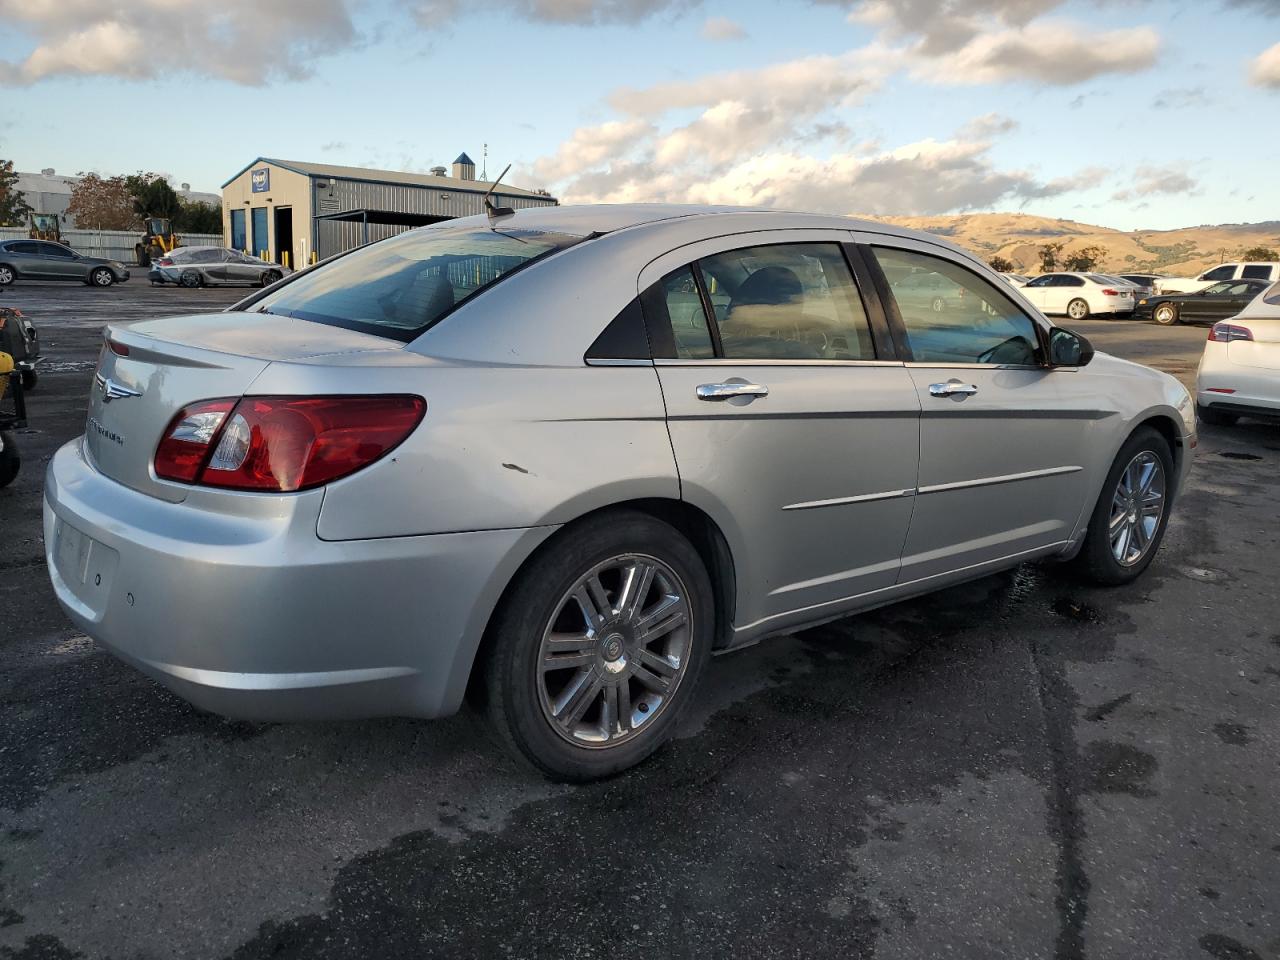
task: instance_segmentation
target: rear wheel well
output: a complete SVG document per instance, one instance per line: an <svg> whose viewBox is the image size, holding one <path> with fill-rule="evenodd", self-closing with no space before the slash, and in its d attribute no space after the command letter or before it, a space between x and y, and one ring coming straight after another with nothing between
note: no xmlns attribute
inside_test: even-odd
<svg viewBox="0 0 1280 960"><path fill-rule="evenodd" d="M493 641L492 626L500 608L512 586L528 566L534 562L551 544L566 536L582 521L606 513L629 510L646 514L664 522L681 532L691 543L701 559L711 580L716 620L714 634L714 648L719 649L728 645L732 637L734 612L736 607L736 577L732 555L727 541L719 527L705 512L683 501L664 498L644 498L616 503L590 512L570 522L541 544L515 571L490 615L486 629L473 661L468 684L468 698L474 701L483 696L483 683L477 666L485 662L487 649Z"/></svg>

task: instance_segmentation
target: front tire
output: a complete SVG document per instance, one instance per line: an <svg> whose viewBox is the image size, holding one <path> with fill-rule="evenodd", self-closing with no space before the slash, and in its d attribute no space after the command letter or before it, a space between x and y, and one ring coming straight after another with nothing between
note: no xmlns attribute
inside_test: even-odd
<svg viewBox="0 0 1280 960"><path fill-rule="evenodd" d="M1200 420L1209 425L1225 427L1235 425L1239 415L1218 410L1197 404L1197 415Z"/></svg>
<svg viewBox="0 0 1280 960"><path fill-rule="evenodd" d="M1106 478L1088 526L1083 546L1076 560L1077 569L1088 579L1100 585L1122 585L1137 579L1150 564L1158 550L1167 525L1174 479L1172 454L1164 437L1151 427L1140 427L1123 445Z"/></svg>
<svg viewBox="0 0 1280 960"><path fill-rule="evenodd" d="M1167 326L1174 325L1179 322L1179 311L1175 305L1167 303L1162 303L1157 306L1153 312L1153 319L1157 324Z"/></svg>
<svg viewBox="0 0 1280 960"><path fill-rule="evenodd" d="M1079 321L1087 318L1091 312L1087 301L1081 298L1074 298L1067 304L1067 314L1071 319Z"/></svg>
<svg viewBox="0 0 1280 960"><path fill-rule="evenodd" d="M191 270L187 270L182 273L180 277L180 283L183 288L193 289L202 286L203 282L201 275L197 271Z"/></svg>
<svg viewBox="0 0 1280 960"><path fill-rule="evenodd" d="M89 284L92 286L102 288L110 287L115 281L115 274L108 268L104 267L100 267L93 270L89 276Z"/></svg>
<svg viewBox="0 0 1280 960"><path fill-rule="evenodd" d="M639 512L621 511L598 515L565 529L521 571L504 598L488 631L481 687L490 720L508 749L554 780L584 782L614 775L643 761L670 739L681 714L692 698L712 644L715 613L709 576L690 542L670 525Z"/></svg>

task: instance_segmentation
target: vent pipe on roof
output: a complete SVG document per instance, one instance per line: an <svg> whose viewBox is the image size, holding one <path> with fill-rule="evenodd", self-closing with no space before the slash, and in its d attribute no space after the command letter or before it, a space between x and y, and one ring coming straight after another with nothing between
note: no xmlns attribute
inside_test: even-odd
<svg viewBox="0 0 1280 960"><path fill-rule="evenodd" d="M43 168L41 171L42 175L49 177L53 177L55 174L55 168Z"/></svg>
<svg viewBox="0 0 1280 960"><path fill-rule="evenodd" d="M432 176L445 177L447 173L446 167L442 166L434 166L429 169Z"/></svg>

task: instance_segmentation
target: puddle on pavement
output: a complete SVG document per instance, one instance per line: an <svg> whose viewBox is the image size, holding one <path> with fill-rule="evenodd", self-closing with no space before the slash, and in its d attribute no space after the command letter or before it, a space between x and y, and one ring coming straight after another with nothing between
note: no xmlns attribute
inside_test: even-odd
<svg viewBox="0 0 1280 960"><path fill-rule="evenodd" d="M1064 618L1079 622L1095 623L1102 619L1098 610L1085 602L1069 597L1058 597L1051 603L1051 608L1054 613Z"/></svg>

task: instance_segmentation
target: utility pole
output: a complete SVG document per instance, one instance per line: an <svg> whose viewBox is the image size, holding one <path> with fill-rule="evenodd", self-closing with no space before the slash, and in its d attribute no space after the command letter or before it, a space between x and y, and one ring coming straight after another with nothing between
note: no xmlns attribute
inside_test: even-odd
<svg viewBox="0 0 1280 960"><path fill-rule="evenodd" d="M484 142L482 152L482 166L481 181L487 181L487 143Z"/></svg>

